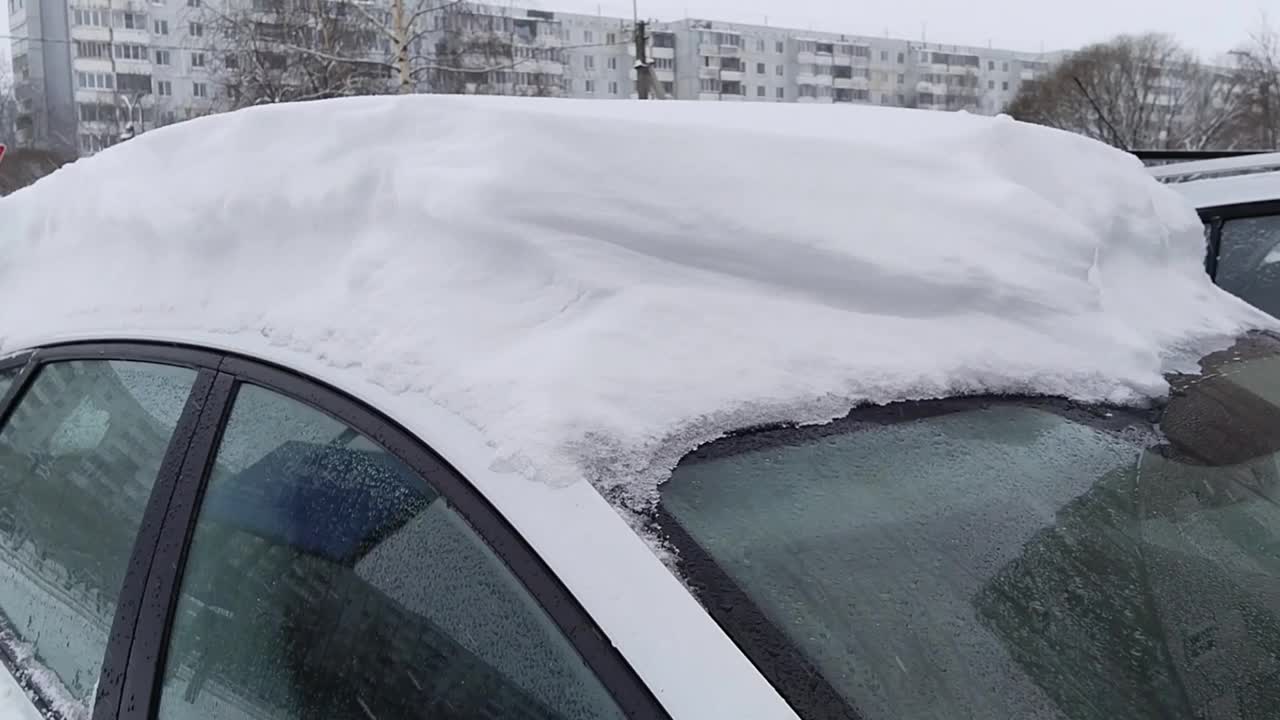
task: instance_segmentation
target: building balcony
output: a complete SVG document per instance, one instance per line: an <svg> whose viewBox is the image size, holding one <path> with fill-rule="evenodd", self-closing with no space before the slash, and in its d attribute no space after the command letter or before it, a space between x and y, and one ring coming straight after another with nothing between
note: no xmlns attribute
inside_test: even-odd
<svg viewBox="0 0 1280 720"><path fill-rule="evenodd" d="M835 88L848 89L853 89L853 78L834 78L833 85Z"/></svg>
<svg viewBox="0 0 1280 720"><path fill-rule="evenodd" d="M698 69L698 79L716 79L720 78L720 67L707 67L705 66Z"/></svg>
<svg viewBox="0 0 1280 720"><path fill-rule="evenodd" d="M815 59L815 64L822 66L829 66L833 65L834 59L832 55L828 54L816 54Z"/></svg>
<svg viewBox="0 0 1280 720"><path fill-rule="evenodd" d="M744 80L745 76L745 72L738 70L726 70L722 69L720 75L720 80L725 81L740 82Z"/></svg>
<svg viewBox="0 0 1280 720"><path fill-rule="evenodd" d="M73 26L71 29L71 38L78 40L82 40L107 42L112 41L111 32L108 28L93 26Z"/></svg>
<svg viewBox="0 0 1280 720"><path fill-rule="evenodd" d="M801 64L817 64L817 56L815 52L801 51L796 54L796 61Z"/></svg>
<svg viewBox="0 0 1280 720"><path fill-rule="evenodd" d="M719 45L720 56L735 57L741 54L741 48L734 45Z"/></svg>
<svg viewBox="0 0 1280 720"><path fill-rule="evenodd" d="M700 44L698 48L698 54L702 56L713 57L721 57L721 46L714 44Z"/></svg>
<svg viewBox="0 0 1280 720"><path fill-rule="evenodd" d="M730 94L722 94L719 99L724 102L743 102L746 98L742 95L735 93Z"/></svg>
<svg viewBox="0 0 1280 720"><path fill-rule="evenodd" d="M713 92L699 92L697 99L700 101L720 101L720 94Z"/></svg>
<svg viewBox="0 0 1280 720"><path fill-rule="evenodd" d="M649 50L651 57L656 59L660 58L669 59L674 59L675 55L675 48L659 47L654 47ZM631 47L634 49L634 43Z"/></svg>
<svg viewBox="0 0 1280 720"><path fill-rule="evenodd" d="M838 54L834 56L833 55L832 64L836 66L851 66L853 63L853 57L849 55L844 55Z"/></svg>

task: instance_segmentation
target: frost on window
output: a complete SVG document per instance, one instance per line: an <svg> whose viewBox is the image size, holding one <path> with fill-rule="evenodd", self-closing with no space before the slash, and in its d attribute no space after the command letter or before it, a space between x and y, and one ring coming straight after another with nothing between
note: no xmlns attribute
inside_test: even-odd
<svg viewBox="0 0 1280 720"><path fill-rule="evenodd" d="M414 717L587 719L620 717L620 712L575 650L499 559L446 501L414 471L360 434L323 413L256 386L243 386L237 397L200 512L183 580L162 695L161 718L225 718Z"/></svg>
<svg viewBox="0 0 1280 720"><path fill-rule="evenodd" d="M0 643L19 669L20 679L69 718L88 714L122 583L145 506L196 372L189 369L139 363L77 361L52 364L39 371L0 433Z"/></svg>

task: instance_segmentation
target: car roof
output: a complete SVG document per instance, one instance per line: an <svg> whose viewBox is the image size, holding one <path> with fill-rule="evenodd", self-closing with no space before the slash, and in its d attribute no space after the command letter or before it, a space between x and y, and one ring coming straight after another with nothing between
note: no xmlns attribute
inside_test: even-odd
<svg viewBox="0 0 1280 720"><path fill-rule="evenodd" d="M1280 153L1260 153L1240 156L1188 162L1171 163L1152 167L1148 170L1156 179L1171 186L1199 210L1231 205L1280 200Z"/></svg>
<svg viewBox="0 0 1280 720"><path fill-rule="evenodd" d="M1163 357L1208 338L1237 333L1264 317L1214 289L1200 271L1202 237L1194 214L1128 155L1082 137L999 118L882 109L413 96L358 98L255 108L160 128L65 168L0 201L0 242L6 258L0 324L6 351L44 337L109 331L181 337L209 330L235 347L261 339L290 351L292 366L315 359L393 394L412 394L460 416L487 439L506 468L550 486L587 480L625 508L644 508L681 454L729 430L771 421L825 421L863 403L959 393L1016 391L1128 402L1164 392Z"/></svg>

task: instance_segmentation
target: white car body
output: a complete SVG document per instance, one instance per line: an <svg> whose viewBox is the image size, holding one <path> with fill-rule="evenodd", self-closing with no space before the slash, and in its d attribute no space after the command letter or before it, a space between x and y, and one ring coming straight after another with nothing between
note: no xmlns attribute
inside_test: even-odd
<svg viewBox="0 0 1280 720"><path fill-rule="evenodd" d="M796 714L664 562L659 540L639 534L629 521L685 452L738 426L781 420L819 423L864 403L1004 391L1126 403L1160 395L1175 351L1203 351L1270 321L1211 286L1198 269L1196 218L1122 154L1083 139L1002 120L863 108L741 107L414 97L261 108L143 134L0 201L0 248L11 270L1 273L0 346L4 356L52 343L120 339L180 343L244 354L326 382L394 419L449 461L513 525L576 597L668 712L676 720L796 718ZM150 180L182 152L188 188L168 179L151 194L126 191L105 180L125 171ZM624 448L616 459L573 445L598 430ZM635 488L636 506L615 507L602 491ZM837 199L872 198L855 224ZM100 193L68 208L69 193L87 186ZM628 174L627 167L646 157L668 166ZM444 310L471 305L477 315L457 323ZM490 270L468 277L478 266L460 258L490 256ZM563 206L545 211L542 192L557 193ZM549 283L503 297L533 276ZM941 209L931 214L914 207L921 198ZM346 201L346 213L313 214ZM526 309L547 313L520 325ZM437 255L419 250L428 241L440 243ZM312 282L277 281L292 272ZM951 158L940 151L975 146Z"/></svg>

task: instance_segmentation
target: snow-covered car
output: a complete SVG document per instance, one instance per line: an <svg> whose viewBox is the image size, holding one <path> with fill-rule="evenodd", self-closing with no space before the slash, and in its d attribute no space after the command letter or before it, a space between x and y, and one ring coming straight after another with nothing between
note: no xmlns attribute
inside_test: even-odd
<svg viewBox="0 0 1280 720"><path fill-rule="evenodd" d="M1280 706L1280 346L1273 319L1215 287L1203 271L1202 229L1193 211L1131 157L1083 138L1002 119L872 108L426 97L353 99L257 108L149 131L0 200L0 658L0 715L55 718L511 718L515 719L1256 718Z"/></svg>
<svg viewBox="0 0 1280 720"><path fill-rule="evenodd" d="M1177 190L1196 208L1204 223L1207 245L1206 268L1219 286L1273 315L1280 316L1280 242L1280 152L1167 164L1151 168L1153 176Z"/></svg>

